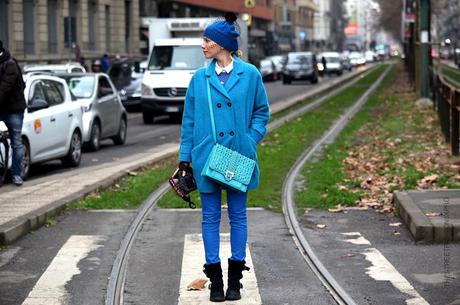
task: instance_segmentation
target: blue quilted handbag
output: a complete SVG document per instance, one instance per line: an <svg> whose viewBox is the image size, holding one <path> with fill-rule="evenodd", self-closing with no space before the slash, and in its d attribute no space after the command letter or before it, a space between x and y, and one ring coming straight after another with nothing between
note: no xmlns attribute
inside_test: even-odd
<svg viewBox="0 0 460 305"><path fill-rule="evenodd" d="M212 126L214 145L201 174L206 177L211 179L232 189L247 192L247 187L251 180L256 163L256 161L216 142L216 135L214 117L211 103L209 81L207 81L207 85L208 101Z"/></svg>

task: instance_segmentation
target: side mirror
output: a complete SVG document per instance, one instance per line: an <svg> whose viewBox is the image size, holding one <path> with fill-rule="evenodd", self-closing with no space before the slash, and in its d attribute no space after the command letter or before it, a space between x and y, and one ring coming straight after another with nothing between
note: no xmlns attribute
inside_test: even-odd
<svg viewBox="0 0 460 305"><path fill-rule="evenodd" d="M28 107L28 111L31 112L33 112L39 110L44 109L49 107L49 104L43 99L39 97L37 97L33 99L31 103Z"/></svg>

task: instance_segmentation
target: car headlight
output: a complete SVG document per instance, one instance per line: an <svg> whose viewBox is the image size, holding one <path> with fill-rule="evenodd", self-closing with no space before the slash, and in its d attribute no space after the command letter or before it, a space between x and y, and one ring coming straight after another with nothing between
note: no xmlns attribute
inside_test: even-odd
<svg viewBox="0 0 460 305"><path fill-rule="evenodd" d="M153 95L153 90L148 86L144 84L142 84L141 89L142 95Z"/></svg>

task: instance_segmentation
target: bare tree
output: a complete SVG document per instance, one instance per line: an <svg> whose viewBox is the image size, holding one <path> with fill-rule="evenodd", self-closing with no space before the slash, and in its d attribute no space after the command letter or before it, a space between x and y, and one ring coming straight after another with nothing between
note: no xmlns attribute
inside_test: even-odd
<svg viewBox="0 0 460 305"><path fill-rule="evenodd" d="M379 22L381 27L395 38L397 39L400 37L401 29L401 14L403 7L402 0L375 0L380 6L381 13Z"/></svg>

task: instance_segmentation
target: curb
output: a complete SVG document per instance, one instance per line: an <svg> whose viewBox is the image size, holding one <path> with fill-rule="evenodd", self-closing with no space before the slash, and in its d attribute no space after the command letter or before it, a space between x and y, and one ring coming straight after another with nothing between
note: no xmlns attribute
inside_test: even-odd
<svg viewBox="0 0 460 305"><path fill-rule="evenodd" d="M403 221L404 222L414 238L415 241L433 241L434 237L432 225L429 219L422 212L410 197L406 191L394 191L394 203L399 210L400 216Z"/></svg>
<svg viewBox="0 0 460 305"><path fill-rule="evenodd" d="M394 192L394 203L399 210L401 218L411 233L415 241L441 243L456 242L460 241L460 223L458 219L454 221L450 221L448 215L433 217L427 217L423 212L420 206L418 206L410 196L411 193L420 193L420 191L398 191ZM457 190L451 189L445 191L453 192ZM436 190L437 194L445 190Z"/></svg>

